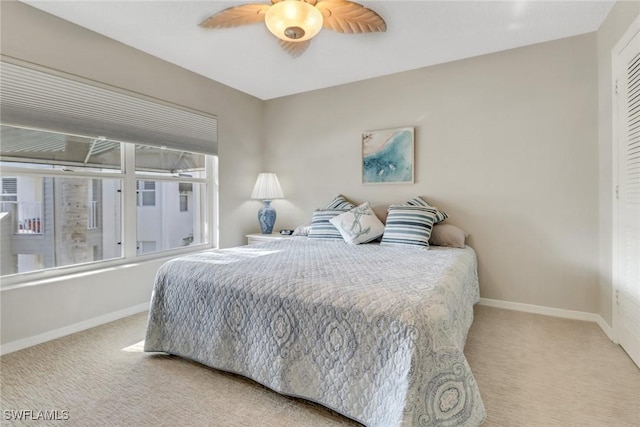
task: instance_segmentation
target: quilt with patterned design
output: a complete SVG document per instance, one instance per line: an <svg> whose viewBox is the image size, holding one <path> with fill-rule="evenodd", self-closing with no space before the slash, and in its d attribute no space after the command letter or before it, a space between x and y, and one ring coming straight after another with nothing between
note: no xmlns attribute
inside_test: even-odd
<svg viewBox="0 0 640 427"><path fill-rule="evenodd" d="M194 360L208 366L246 376L280 393L315 401L369 427L416 426L478 426L484 421L485 411L476 382L463 353L466 337L473 318L473 306L479 299L476 255L472 248L461 249L433 247L428 250L367 244L348 245L341 241L320 241L297 237L287 240L188 255L165 263L158 271L154 287L144 351L164 352Z"/></svg>

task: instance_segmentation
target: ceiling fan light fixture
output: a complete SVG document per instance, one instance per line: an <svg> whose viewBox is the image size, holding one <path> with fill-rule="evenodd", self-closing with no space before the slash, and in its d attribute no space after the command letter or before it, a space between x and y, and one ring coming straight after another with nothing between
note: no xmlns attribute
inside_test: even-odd
<svg viewBox="0 0 640 427"><path fill-rule="evenodd" d="M284 0L272 5L265 14L265 23L270 32L280 39L286 41L302 42L310 39L316 35L322 27L323 23L323 15L316 7L304 1L296 0Z"/></svg>

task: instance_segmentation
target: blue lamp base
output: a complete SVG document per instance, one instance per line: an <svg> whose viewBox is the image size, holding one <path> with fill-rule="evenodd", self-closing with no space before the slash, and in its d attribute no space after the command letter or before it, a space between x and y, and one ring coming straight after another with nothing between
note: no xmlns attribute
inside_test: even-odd
<svg viewBox="0 0 640 427"><path fill-rule="evenodd" d="M272 233L276 218L276 210L270 206L271 200L263 200L264 205L258 212L258 218L262 234L270 234Z"/></svg>

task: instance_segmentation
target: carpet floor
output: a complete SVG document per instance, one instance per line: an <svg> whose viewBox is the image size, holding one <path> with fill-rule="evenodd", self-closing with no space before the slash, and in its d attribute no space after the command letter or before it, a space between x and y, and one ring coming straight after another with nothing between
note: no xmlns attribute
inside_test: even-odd
<svg viewBox="0 0 640 427"><path fill-rule="evenodd" d="M359 424L316 404L283 396L240 376L222 372L173 356L143 353L140 348L146 325L146 314L140 314L0 357L0 407L2 411L1 425L112 426L284 426L299 427L322 426L359 426ZM568 320L487 307L477 306L465 352L480 388L487 411L485 426L640 426L640 371L619 346L613 345L595 323ZM11 421L11 411L32 410L31 418L37 418L37 411L58 411L57 416L68 421Z"/></svg>

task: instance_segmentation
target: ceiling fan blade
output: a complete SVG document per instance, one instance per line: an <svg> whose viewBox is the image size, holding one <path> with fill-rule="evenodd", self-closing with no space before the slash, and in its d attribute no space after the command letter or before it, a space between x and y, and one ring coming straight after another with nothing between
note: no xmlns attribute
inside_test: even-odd
<svg viewBox="0 0 640 427"><path fill-rule="evenodd" d="M233 27L260 22L264 22L265 13L272 6L261 4L246 4L225 9L211 16L203 21L199 26L206 28L224 28Z"/></svg>
<svg viewBox="0 0 640 427"><path fill-rule="evenodd" d="M301 55L305 52L309 45L311 40L308 40L300 42L296 42L286 41L278 39L280 46L288 53L295 58L299 57Z"/></svg>
<svg viewBox="0 0 640 427"><path fill-rule="evenodd" d="M318 2L316 6L321 12L324 18L324 27L343 33L386 32L386 24L383 18L379 16L376 12L359 4L344 0L324 0Z"/></svg>
<svg viewBox="0 0 640 427"><path fill-rule="evenodd" d="M305 2L310 4L314 6L315 6L318 0L304 0ZM271 0L271 3L274 4L278 3L284 0Z"/></svg>

